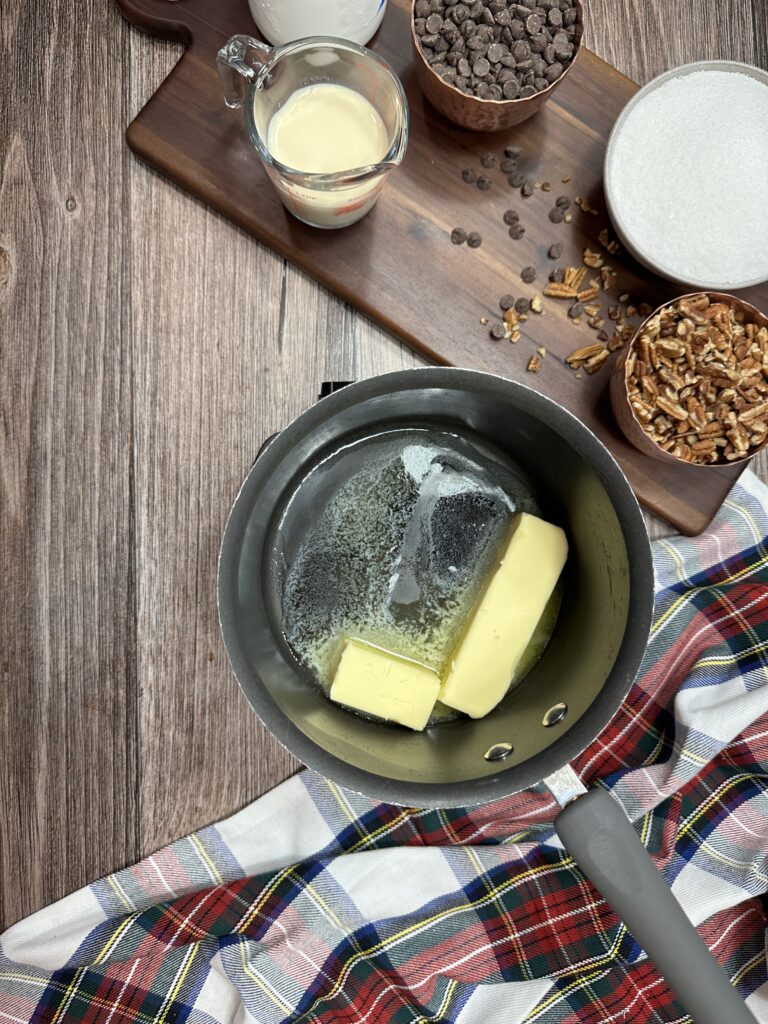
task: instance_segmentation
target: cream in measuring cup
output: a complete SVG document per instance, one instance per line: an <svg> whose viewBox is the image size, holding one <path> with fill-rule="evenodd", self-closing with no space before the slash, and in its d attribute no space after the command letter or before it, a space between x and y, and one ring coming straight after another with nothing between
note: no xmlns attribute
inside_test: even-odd
<svg viewBox="0 0 768 1024"><path fill-rule="evenodd" d="M298 218L313 226L328 228L341 227L361 219L375 204L388 171L401 162L407 145L408 117L403 89L391 68L377 55L353 43L325 37L306 39L274 50L248 37L234 36L219 53L218 62L228 106L244 106L249 136L286 207Z"/></svg>

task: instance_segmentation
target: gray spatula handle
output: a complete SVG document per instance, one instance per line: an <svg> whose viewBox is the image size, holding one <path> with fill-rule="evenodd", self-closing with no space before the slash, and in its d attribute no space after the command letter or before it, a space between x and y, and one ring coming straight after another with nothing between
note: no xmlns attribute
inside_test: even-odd
<svg viewBox="0 0 768 1024"><path fill-rule="evenodd" d="M595 789L571 803L555 819L555 828L566 849L645 950L696 1024L757 1024L755 1019L688 919L646 851L619 804L604 789Z"/></svg>

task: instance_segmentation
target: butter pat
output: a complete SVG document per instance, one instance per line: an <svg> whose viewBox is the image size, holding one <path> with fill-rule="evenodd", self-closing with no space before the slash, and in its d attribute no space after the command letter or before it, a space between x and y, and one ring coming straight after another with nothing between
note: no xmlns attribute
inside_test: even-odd
<svg viewBox="0 0 768 1024"><path fill-rule="evenodd" d="M563 529L523 512L517 516L500 564L477 605L463 638L455 651L439 696L440 701L477 719L488 714L504 696L513 678L516 667L528 644L557 583L567 557L568 545Z"/></svg>
<svg viewBox="0 0 768 1024"><path fill-rule="evenodd" d="M438 674L418 663L355 639L349 639L345 647L329 693L331 700L355 709L420 731L425 728L435 703L440 685Z"/></svg>

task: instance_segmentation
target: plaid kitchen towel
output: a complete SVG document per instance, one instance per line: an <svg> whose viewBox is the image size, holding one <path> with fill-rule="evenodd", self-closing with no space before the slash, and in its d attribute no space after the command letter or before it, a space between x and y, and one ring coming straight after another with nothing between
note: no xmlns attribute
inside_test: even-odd
<svg viewBox="0 0 768 1024"><path fill-rule="evenodd" d="M305 771L219 825L208 827L12 926L0 940L0 1021L60 1024L108 1024L277 1022L407 1024L416 1022L584 1024L682 1024L687 1018L640 948L564 853L551 829L556 807L543 787L480 808L436 812L376 804ZM761 1023L768 1022L765 892L768 887L768 490L747 472L704 536L656 543L657 596L652 638L639 679L613 723L574 765L586 784L603 784L620 800L677 897Z"/></svg>

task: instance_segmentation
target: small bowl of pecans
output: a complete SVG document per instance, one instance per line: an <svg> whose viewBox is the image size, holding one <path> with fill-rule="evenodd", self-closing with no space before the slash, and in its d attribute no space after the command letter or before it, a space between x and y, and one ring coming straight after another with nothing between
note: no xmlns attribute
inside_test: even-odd
<svg viewBox="0 0 768 1024"><path fill-rule="evenodd" d="M530 118L551 96L575 62L581 44L584 23L583 0L414 0L411 29L417 79L426 97L445 117L462 127L480 131L494 131L509 128Z"/></svg>
<svg viewBox="0 0 768 1024"><path fill-rule="evenodd" d="M657 459L705 467L739 463L752 458L768 441L768 317L752 305L732 295L716 292L700 292L684 295L659 307L644 321L614 367L610 385L611 401L620 429L636 448Z"/></svg>

